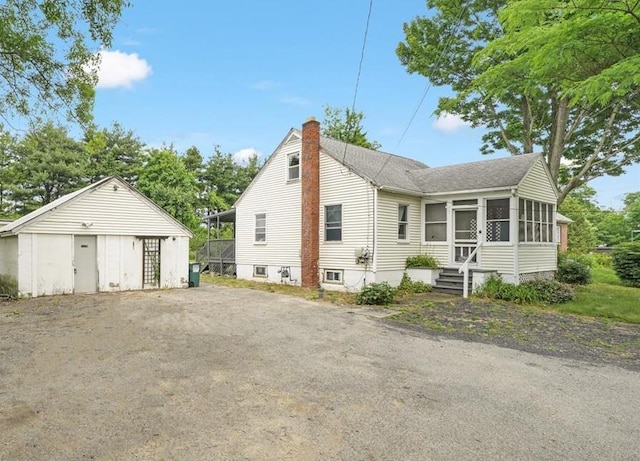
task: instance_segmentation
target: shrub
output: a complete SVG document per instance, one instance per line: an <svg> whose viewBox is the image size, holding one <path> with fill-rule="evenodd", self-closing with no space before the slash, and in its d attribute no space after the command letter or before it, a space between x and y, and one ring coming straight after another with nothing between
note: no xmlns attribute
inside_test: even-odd
<svg viewBox="0 0 640 461"><path fill-rule="evenodd" d="M560 255L558 259L558 263L556 275L556 279L561 282L572 284L585 285L591 282L591 268L582 254L580 257L574 259L575 255L568 256Z"/></svg>
<svg viewBox="0 0 640 461"><path fill-rule="evenodd" d="M610 254L602 253L595 253L591 255L593 259L595 267L596 266L607 268L611 268L612 266L612 257Z"/></svg>
<svg viewBox="0 0 640 461"><path fill-rule="evenodd" d="M490 277L484 285L480 288L479 294L493 299L497 299L520 304L529 304L538 302L542 302L550 304L563 303L575 299L575 291L570 285L553 280L547 280L539 279L516 285L504 282L500 279L496 277Z"/></svg>
<svg viewBox="0 0 640 461"><path fill-rule="evenodd" d="M16 278L12 276L4 274L0 274L0 298L5 298L14 299L18 297L18 283Z"/></svg>
<svg viewBox="0 0 640 461"><path fill-rule="evenodd" d="M612 264L618 276L624 284L636 287L640 287L640 242L628 242L617 245L612 252Z"/></svg>
<svg viewBox="0 0 640 461"><path fill-rule="evenodd" d="M432 291L432 286L422 281L415 281L410 278L405 271L401 281L399 285L396 290L401 293L405 294L426 293Z"/></svg>
<svg viewBox="0 0 640 461"><path fill-rule="evenodd" d="M575 299L575 291L571 285L554 280L537 279L523 284L531 287L537 294L540 301L549 304L556 304L568 302Z"/></svg>
<svg viewBox="0 0 640 461"><path fill-rule="evenodd" d="M506 283L499 278L491 276L480 289L478 293L493 299L502 300L521 304L526 303L530 304L541 300L540 299L538 294L533 287L525 284L518 285Z"/></svg>
<svg viewBox="0 0 640 461"><path fill-rule="evenodd" d="M432 256L424 254L412 256L406 259L406 263L405 267L408 268L424 267L431 268L438 268L439 266L438 261Z"/></svg>
<svg viewBox="0 0 640 461"><path fill-rule="evenodd" d="M366 286L356 295L356 301L358 304L373 305L386 305L392 303L394 291L392 287L386 282L380 283L373 283Z"/></svg>

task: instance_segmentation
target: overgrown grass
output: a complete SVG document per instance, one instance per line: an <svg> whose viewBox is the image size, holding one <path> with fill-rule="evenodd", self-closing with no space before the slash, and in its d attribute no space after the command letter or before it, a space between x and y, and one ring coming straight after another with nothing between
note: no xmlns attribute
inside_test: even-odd
<svg viewBox="0 0 640 461"><path fill-rule="evenodd" d="M238 279L234 277L203 274L200 279L205 282L237 288L245 288L289 295L296 296L309 300L324 300L339 305L356 305L355 293L352 293L324 290L322 299L319 298L320 290L313 288L305 288L298 286L279 283L269 283Z"/></svg>
<svg viewBox="0 0 640 461"><path fill-rule="evenodd" d="M558 311L594 317L607 318L630 323L640 324L640 288L624 287L621 283L613 269L595 266L593 270L593 283L585 286L576 287L576 300L565 304L552 306Z"/></svg>

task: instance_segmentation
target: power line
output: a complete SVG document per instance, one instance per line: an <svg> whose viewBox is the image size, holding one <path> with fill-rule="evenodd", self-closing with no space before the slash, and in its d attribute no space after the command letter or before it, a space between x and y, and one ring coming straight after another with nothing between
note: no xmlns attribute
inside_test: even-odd
<svg viewBox="0 0 640 461"><path fill-rule="evenodd" d="M432 86L431 80L430 79L409 121L400 138L396 146L395 150L397 150L413 122L423 103ZM461 11L457 18L456 23L443 48L439 53L435 68L439 68L443 56L453 40L454 36L461 24L463 16L467 9L466 5Z"/></svg>
<svg viewBox="0 0 640 461"><path fill-rule="evenodd" d="M361 75L364 58L370 22L372 12L373 0L369 0L369 5L364 35L358 69L353 99L351 108L352 114L355 112L355 108ZM342 163L344 164L346 157L347 147L347 143L345 140L345 145L343 155ZM346 113L345 115L345 122L347 125L347 135L349 129L348 122L348 118Z"/></svg>

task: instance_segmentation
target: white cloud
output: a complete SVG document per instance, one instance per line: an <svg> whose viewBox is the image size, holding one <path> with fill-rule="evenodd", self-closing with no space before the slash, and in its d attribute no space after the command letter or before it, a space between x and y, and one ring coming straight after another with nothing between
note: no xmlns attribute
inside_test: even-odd
<svg viewBox="0 0 640 461"><path fill-rule="evenodd" d="M263 156L262 152L258 151L254 148L246 148L240 150L233 154L234 161L238 164L245 164L251 157L256 156L260 158Z"/></svg>
<svg viewBox="0 0 640 461"><path fill-rule="evenodd" d="M463 128L470 126L470 123L465 121L458 115L444 112L438 116L438 117L432 124L433 128L448 133L452 133L458 131Z"/></svg>
<svg viewBox="0 0 640 461"><path fill-rule="evenodd" d="M97 88L115 88L119 87L130 88L134 82L143 80L152 74L152 68L147 61L139 57L137 53L129 53L121 52L117 51L100 51L100 62L98 70L98 76L99 80Z"/></svg>
<svg viewBox="0 0 640 461"><path fill-rule="evenodd" d="M305 106L310 104L310 101L304 98L295 96L283 96L279 98L280 103L281 102L287 104L299 106Z"/></svg>
<svg viewBox="0 0 640 461"><path fill-rule="evenodd" d="M265 91L281 88L284 85L280 82L269 80L261 80L250 85L251 88L256 90Z"/></svg>

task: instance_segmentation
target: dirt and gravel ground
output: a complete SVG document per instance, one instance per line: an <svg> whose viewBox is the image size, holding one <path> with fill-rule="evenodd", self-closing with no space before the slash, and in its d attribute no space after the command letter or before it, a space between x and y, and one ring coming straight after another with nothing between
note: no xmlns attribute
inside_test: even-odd
<svg viewBox="0 0 640 461"><path fill-rule="evenodd" d="M598 319L562 313L556 311L489 301L475 298L470 300L434 293L420 294L390 307L400 312L389 320L422 328L438 336L487 343L545 355L576 359L598 364L610 364L640 371L640 325L620 322L608 319Z"/></svg>
<svg viewBox="0 0 640 461"><path fill-rule="evenodd" d="M486 344L437 337L384 318L387 311L334 306L276 294L208 285L198 289L55 297L0 304L0 460L261 459L427 460L434 459L556 459L569 460L636 459L640 449L639 372L592 361L544 356Z"/></svg>

